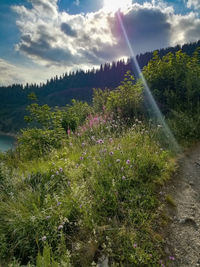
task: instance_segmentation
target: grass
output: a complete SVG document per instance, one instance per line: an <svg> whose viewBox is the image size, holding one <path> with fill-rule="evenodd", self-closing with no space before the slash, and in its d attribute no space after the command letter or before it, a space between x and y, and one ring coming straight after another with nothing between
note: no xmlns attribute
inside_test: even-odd
<svg viewBox="0 0 200 267"><path fill-rule="evenodd" d="M124 129L121 133L95 129L94 135L84 133L79 136L72 136L62 149L53 151L43 158L30 161L24 160L19 160L15 169L9 162L9 167L1 165L1 186L2 190L1 194L0 215L1 220L0 229L0 257L3 264L9 266L56 266L95 266L101 256L108 256L110 266L161 266L160 261L164 255L162 237L159 233L160 203L156 188L169 178L174 169L175 164L170 153L162 149L156 141L153 133L140 123L136 123L131 129ZM9 260L15 257L15 261Z"/></svg>

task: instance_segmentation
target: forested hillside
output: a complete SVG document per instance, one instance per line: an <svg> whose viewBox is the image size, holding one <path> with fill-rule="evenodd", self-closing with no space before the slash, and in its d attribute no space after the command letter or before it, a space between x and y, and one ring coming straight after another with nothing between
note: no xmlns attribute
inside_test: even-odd
<svg viewBox="0 0 200 267"><path fill-rule="evenodd" d="M51 106L64 106L70 103L73 98L79 100L91 102L92 98L93 88L106 88L112 89L119 85L125 74L130 69L134 75L135 71L135 67L132 59L128 59L127 61L121 60L117 62L102 64L98 70L78 71L64 74L60 77L55 77L49 80L44 84L37 85L33 84L28 84L25 86L15 84L7 87L0 87L0 97L1 101L0 112L0 131L9 132L15 132L26 125L23 118L26 113L26 106L31 103L27 96L33 91L37 96L39 104L47 104ZM195 43L183 45L182 47L178 46L159 50L158 54L162 57L169 52L175 53L181 49L185 54L192 55L196 48L200 46L200 41ZM141 69L145 66L153 56L153 52L147 52L147 53L138 55L137 59Z"/></svg>

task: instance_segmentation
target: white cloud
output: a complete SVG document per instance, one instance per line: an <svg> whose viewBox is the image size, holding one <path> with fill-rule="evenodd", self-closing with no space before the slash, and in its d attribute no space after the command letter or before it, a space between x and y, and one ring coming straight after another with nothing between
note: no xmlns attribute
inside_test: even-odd
<svg viewBox="0 0 200 267"><path fill-rule="evenodd" d="M187 42L194 42L200 39L200 20L195 13L192 12L184 16L176 15L175 15L171 17L171 21L173 25L171 36L171 44L174 45L179 44L183 44Z"/></svg>
<svg viewBox="0 0 200 267"><path fill-rule="evenodd" d="M1 58L0 59L0 78L1 76L0 86L5 85L18 84L35 83L40 83L46 82L46 80L51 78L55 76L56 74L59 75L63 74L65 70L66 69L62 67L58 68L53 67L49 68L42 67L34 68L29 68L25 66L20 66L16 64L12 63Z"/></svg>
<svg viewBox="0 0 200 267"><path fill-rule="evenodd" d="M187 3L187 7L189 8L193 8L197 10L200 10L200 0L188 0Z"/></svg>
<svg viewBox="0 0 200 267"><path fill-rule="evenodd" d="M61 69L65 70L95 67L102 63L120 58L129 56L129 52L127 46L124 36L121 30L117 16L102 9L93 13L71 15L66 12L60 12L57 3L58 0L29 0L33 6L30 9L23 6L13 6L13 9L19 16L17 24L21 33L21 40L16 46L16 50L22 53L41 66L47 66L46 70L46 74L55 71L53 75L60 73ZM121 13L121 17L128 35L130 42L133 46L135 53L139 53L173 45L196 41L200 38L200 20L196 14L192 12L185 15L175 14L174 9L162 1L158 0L151 3L144 3L143 5L135 3L126 10ZM26 79L33 80L26 71ZM188 5L193 3L198 0L189 0ZM40 80L35 77L35 80ZM39 75L41 73L35 72ZM12 80L11 74L10 79Z"/></svg>

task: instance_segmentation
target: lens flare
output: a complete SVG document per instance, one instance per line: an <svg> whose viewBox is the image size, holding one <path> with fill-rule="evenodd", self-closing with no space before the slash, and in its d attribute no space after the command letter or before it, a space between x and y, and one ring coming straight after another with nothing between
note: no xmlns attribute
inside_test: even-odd
<svg viewBox="0 0 200 267"><path fill-rule="evenodd" d="M157 122L161 125L166 138L171 148L174 152L178 152L182 151L174 136L166 123L162 113L161 112L152 94L145 78L140 68L136 57L134 52L133 47L130 42L125 28L122 20L120 11L118 11L117 14L118 20L121 28L128 47L132 58L135 65L138 77L140 77L142 81L146 95L147 95L148 103L151 108L152 111L156 118Z"/></svg>

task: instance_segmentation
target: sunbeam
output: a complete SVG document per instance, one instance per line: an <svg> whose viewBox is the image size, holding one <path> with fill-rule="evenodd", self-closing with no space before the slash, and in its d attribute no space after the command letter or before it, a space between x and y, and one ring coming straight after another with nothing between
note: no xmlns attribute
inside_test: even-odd
<svg viewBox="0 0 200 267"><path fill-rule="evenodd" d="M140 68L136 57L134 51L130 42L124 25L121 17L120 10L119 12L118 10L117 15L119 22L121 28L129 50L130 51L130 55L133 59L134 64L135 64L138 77L140 77L143 83L144 89L147 96L147 98L154 114L156 115L157 122L162 126L164 133L166 137L169 141L170 142L169 144L172 149L176 152L180 152L182 150L181 149L174 136L167 124L162 113L161 112L152 94L145 78Z"/></svg>

